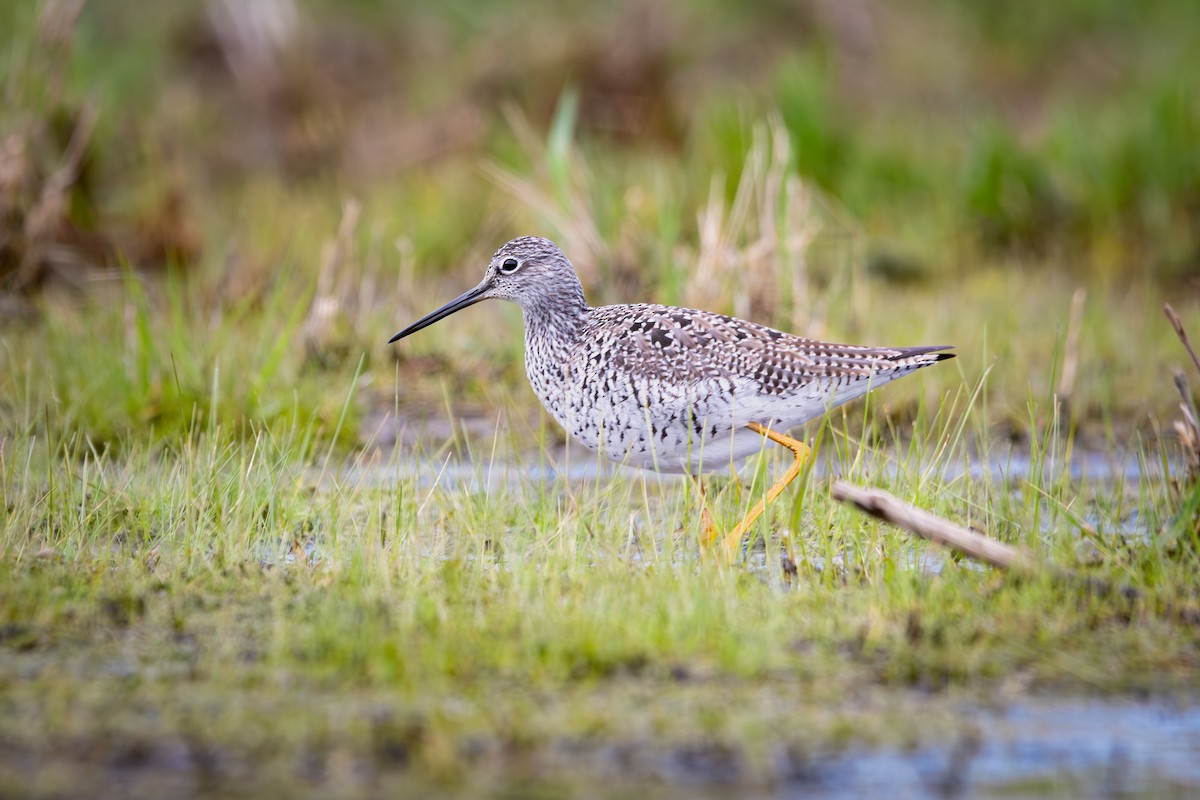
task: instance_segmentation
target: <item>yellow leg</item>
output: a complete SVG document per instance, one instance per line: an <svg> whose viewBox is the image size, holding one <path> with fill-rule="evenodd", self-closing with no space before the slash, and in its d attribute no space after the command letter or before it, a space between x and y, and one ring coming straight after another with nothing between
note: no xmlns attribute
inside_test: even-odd
<svg viewBox="0 0 1200 800"><path fill-rule="evenodd" d="M744 534L763 512L768 504L774 500L799 474L810 452L808 446L801 442L785 435L775 432L751 421L747 427L773 441L790 449L796 458L785 474L768 490L766 494L746 515L721 542L721 549L727 556L732 557ZM711 528L711 517L706 522ZM709 540L715 539L715 533Z"/></svg>
<svg viewBox="0 0 1200 800"><path fill-rule="evenodd" d="M699 494L701 509L702 535L702 539L706 546L711 544L716 539L719 534L708 508L706 492L701 478L694 475L692 476Z"/></svg>

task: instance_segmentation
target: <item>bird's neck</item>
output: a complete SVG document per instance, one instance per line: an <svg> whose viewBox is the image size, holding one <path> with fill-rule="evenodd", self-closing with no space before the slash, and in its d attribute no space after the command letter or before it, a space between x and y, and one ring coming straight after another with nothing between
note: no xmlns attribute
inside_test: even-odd
<svg viewBox="0 0 1200 800"><path fill-rule="evenodd" d="M563 348L568 352L577 343L586 325L588 307L581 293L575 297L556 298L556 303L539 305L523 308L526 343L539 342L557 351Z"/></svg>
<svg viewBox="0 0 1200 800"><path fill-rule="evenodd" d="M535 392L551 413L557 416L566 378L566 366L586 328L589 309L580 290L577 294L555 298L555 303L547 303L523 308L525 328L525 354L527 375Z"/></svg>

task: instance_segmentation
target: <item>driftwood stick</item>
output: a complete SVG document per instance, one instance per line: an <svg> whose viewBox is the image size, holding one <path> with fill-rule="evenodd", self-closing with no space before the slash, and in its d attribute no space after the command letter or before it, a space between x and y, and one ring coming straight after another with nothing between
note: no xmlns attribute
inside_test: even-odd
<svg viewBox="0 0 1200 800"><path fill-rule="evenodd" d="M933 542L1000 569L1014 569L1024 572L1032 572L1038 565L1034 556L1026 550L1012 547L944 520L904 502L887 492L877 489L866 489L841 481L835 481L831 488L831 495L837 500L850 503L866 513ZM1121 584L1113 584L1103 579L1085 576L1047 564L1051 574L1064 581L1080 583L1089 593L1100 595L1118 595L1130 601L1137 601L1142 595L1137 589ZM1195 610L1182 609L1177 612L1192 625L1197 617Z"/></svg>
<svg viewBox="0 0 1200 800"><path fill-rule="evenodd" d="M1034 567L1034 558L1028 553L949 522L904 502L887 492L877 489L866 489L841 481L835 481L831 488L831 494L834 499L852 504L864 512L938 544L960 552L969 557L1001 569L1014 568L1028 570Z"/></svg>

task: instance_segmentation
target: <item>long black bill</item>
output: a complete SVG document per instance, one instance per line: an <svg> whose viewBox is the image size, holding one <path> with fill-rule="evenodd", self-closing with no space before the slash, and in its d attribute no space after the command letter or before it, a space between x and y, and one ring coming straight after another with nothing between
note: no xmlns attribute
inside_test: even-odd
<svg viewBox="0 0 1200 800"><path fill-rule="evenodd" d="M486 284L480 284L447 304L421 318L395 335L389 341L389 345L411 334L421 330L454 313L485 299L483 295L487 288Z"/></svg>

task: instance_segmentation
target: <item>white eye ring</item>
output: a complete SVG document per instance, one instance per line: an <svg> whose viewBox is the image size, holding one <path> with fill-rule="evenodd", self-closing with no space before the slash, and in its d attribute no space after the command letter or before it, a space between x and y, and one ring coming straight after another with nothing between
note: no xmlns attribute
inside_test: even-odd
<svg viewBox="0 0 1200 800"><path fill-rule="evenodd" d="M506 258L499 267L500 272L510 274L516 271L520 267L520 262L514 258Z"/></svg>

